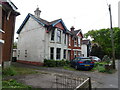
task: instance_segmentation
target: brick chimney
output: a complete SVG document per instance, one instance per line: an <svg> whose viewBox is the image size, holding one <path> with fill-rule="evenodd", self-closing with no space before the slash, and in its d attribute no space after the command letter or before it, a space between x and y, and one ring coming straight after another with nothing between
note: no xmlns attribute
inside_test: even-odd
<svg viewBox="0 0 120 90"><path fill-rule="evenodd" d="M36 8L36 10L34 12L36 17L39 18L40 18L40 13L42 12L38 9L40 8Z"/></svg>
<svg viewBox="0 0 120 90"><path fill-rule="evenodd" d="M73 30L75 29L73 25L70 29L72 30L70 31L75 31Z"/></svg>

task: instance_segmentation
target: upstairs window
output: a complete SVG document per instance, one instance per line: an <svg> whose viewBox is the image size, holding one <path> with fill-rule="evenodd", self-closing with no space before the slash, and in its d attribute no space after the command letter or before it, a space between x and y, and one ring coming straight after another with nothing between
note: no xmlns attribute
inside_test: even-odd
<svg viewBox="0 0 120 90"><path fill-rule="evenodd" d="M64 44L66 44L66 35L65 33L64 40Z"/></svg>
<svg viewBox="0 0 120 90"><path fill-rule="evenodd" d="M69 34L69 46L71 46L71 36Z"/></svg>
<svg viewBox="0 0 120 90"><path fill-rule="evenodd" d="M77 40L78 39L74 38L74 45L76 48L77 44Z"/></svg>
<svg viewBox="0 0 120 90"><path fill-rule="evenodd" d="M56 30L52 30L51 33L51 40L54 41L55 31Z"/></svg>
<svg viewBox="0 0 120 90"><path fill-rule="evenodd" d="M81 40L82 39L78 38L78 47L80 47Z"/></svg>
<svg viewBox="0 0 120 90"><path fill-rule="evenodd" d="M57 30L57 42L61 43L61 31L59 30Z"/></svg>

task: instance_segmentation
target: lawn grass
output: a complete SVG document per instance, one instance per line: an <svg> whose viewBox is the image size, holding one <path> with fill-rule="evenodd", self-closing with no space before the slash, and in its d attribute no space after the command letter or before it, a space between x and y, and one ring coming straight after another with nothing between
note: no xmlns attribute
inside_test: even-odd
<svg viewBox="0 0 120 90"><path fill-rule="evenodd" d="M21 83L19 83L15 80L12 79L5 81L2 81L2 89L5 89L10 88L8 89L13 88L23 88L30 89L31 87L32 86L25 85Z"/></svg>
<svg viewBox="0 0 120 90"><path fill-rule="evenodd" d="M21 75L25 74L23 75L28 74L34 74L39 72L35 70L37 69L26 68L22 67L20 67L12 66L12 68L18 73L15 75Z"/></svg>
<svg viewBox="0 0 120 90"><path fill-rule="evenodd" d="M36 71L36 69L27 68L23 67L11 66L8 68L4 68L2 72L3 74L2 73L3 77L9 76L20 75L34 74L38 73L40 72Z"/></svg>

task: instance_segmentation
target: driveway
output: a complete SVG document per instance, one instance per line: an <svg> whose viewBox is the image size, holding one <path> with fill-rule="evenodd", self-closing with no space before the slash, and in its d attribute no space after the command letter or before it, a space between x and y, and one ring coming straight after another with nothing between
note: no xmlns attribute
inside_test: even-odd
<svg viewBox="0 0 120 90"><path fill-rule="evenodd" d="M56 87L54 83L54 86L53 83L56 79L54 75L56 74L77 76L91 77L92 84L92 88L118 88L118 72L116 72L113 74L108 74L96 72L86 71L71 71L60 68L48 68L36 66L23 64L17 63L13 63L13 65L15 65L19 67L23 67L32 68L39 69L37 70L43 73L37 74L27 75L23 76L25 75L19 77L15 77L17 80L28 85L30 85L37 88L44 88L48 87L48 88L52 87Z"/></svg>

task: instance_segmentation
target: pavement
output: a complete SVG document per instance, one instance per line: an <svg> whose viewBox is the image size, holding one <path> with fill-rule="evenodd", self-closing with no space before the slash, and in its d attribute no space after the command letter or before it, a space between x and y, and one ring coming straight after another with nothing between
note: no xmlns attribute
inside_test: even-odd
<svg viewBox="0 0 120 90"><path fill-rule="evenodd" d="M114 72L116 73L110 74L96 72L86 71L74 71L66 70L62 68L49 68L36 66L24 64L19 63L15 62L16 63L12 63L12 64L17 66L20 67L34 68L38 70L37 71L43 72L42 73L27 75L12 77L14 78L18 80L18 81L26 84L27 85L31 85L32 87L39 88L53 88L57 87L55 83L54 85L56 78L55 74L62 75L76 76L77 78L77 76L84 77L91 77L92 87L93 88L118 88L118 71ZM118 61L116 61L117 71L118 69Z"/></svg>

